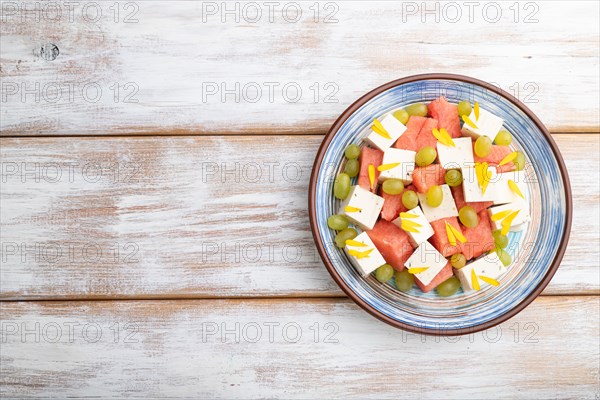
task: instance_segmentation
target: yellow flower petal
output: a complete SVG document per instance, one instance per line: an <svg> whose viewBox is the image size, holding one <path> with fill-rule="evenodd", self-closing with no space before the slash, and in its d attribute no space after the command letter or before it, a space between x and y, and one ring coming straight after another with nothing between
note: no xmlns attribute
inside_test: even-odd
<svg viewBox="0 0 600 400"><path fill-rule="evenodd" d="M377 167L377 170L381 172L395 168L400 165L402 164L400 163L390 163L388 164L383 164Z"/></svg>
<svg viewBox="0 0 600 400"><path fill-rule="evenodd" d="M438 130L438 129L433 128L435 129L432 129L432 133L437 140L441 143L447 146L451 146L454 147L456 146L451 137L448 133L446 129L442 128Z"/></svg>
<svg viewBox="0 0 600 400"><path fill-rule="evenodd" d="M501 166L513 161L517 156L518 154L518 152L513 152L509 154L497 165Z"/></svg>
<svg viewBox="0 0 600 400"><path fill-rule="evenodd" d="M456 239L450 225L451 224L445 223L446 233L448 238L448 242L453 246L456 246L457 244Z"/></svg>
<svg viewBox="0 0 600 400"><path fill-rule="evenodd" d="M479 104L480 103L476 102L474 104L474 112L476 120L478 121L480 113L480 109Z"/></svg>
<svg viewBox="0 0 600 400"><path fill-rule="evenodd" d="M480 279L485 282L493 286L499 286L499 282L496 280L492 278L480 275L479 278Z"/></svg>
<svg viewBox="0 0 600 400"><path fill-rule="evenodd" d="M500 212L491 216L491 220L495 222L496 221L498 221L504 218L510 214L510 213L514 211L511 210L507 210Z"/></svg>
<svg viewBox="0 0 600 400"><path fill-rule="evenodd" d="M471 275L472 287L473 285L474 290L479 291L480 289L480 285L476 274L474 269L473 268Z"/></svg>
<svg viewBox="0 0 600 400"><path fill-rule="evenodd" d="M513 180L508 180L508 185L511 190L516 194L522 198L525 199L524 195L523 195L518 186Z"/></svg>
<svg viewBox="0 0 600 400"><path fill-rule="evenodd" d="M373 124L372 128L374 132L387 139L391 139L391 137L387 131L383 126L379 120L375 118Z"/></svg>
<svg viewBox="0 0 600 400"><path fill-rule="evenodd" d="M430 267L415 267L413 268L409 268L408 271L409 274L418 274L423 272L427 270Z"/></svg>
<svg viewBox="0 0 600 400"><path fill-rule="evenodd" d="M355 240L349 239L350 240L346 240L345 243L346 245L356 247L367 247L368 245L361 242Z"/></svg>
<svg viewBox="0 0 600 400"><path fill-rule="evenodd" d="M375 168L373 164L369 164L368 169L368 173L369 177L370 185L371 190L374 190L375 186Z"/></svg>
<svg viewBox="0 0 600 400"><path fill-rule="evenodd" d="M418 218L418 216L414 214L405 212L401 212L400 215L401 218L404 219L411 219Z"/></svg>
<svg viewBox="0 0 600 400"><path fill-rule="evenodd" d="M422 227L422 225L413 221L407 220L402 220L401 224L401 228L406 231L411 232L418 233L419 229L418 228Z"/></svg>
<svg viewBox="0 0 600 400"><path fill-rule="evenodd" d="M515 218L516 217L520 210L518 210L513 212L503 220L501 224L502 228L501 233L503 235L507 235L510 229L512 222Z"/></svg>
<svg viewBox="0 0 600 400"><path fill-rule="evenodd" d="M478 129L478 126L469 119L467 115L462 115L462 120L463 118L464 123L471 127L475 129Z"/></svg>
<svg viewBox="0 0 600 400"><path fill-rule="evenodd" d="M362 251L358 251L353 249L348 251L348 254L357 258L358 259L365 258L369 256L369 254L374 250L373 248L368 250Z"/></svg>
<svg viewBox="0 0 600 400"><path fill-rule="evenodd" d="M363 209L359 208L350 206L345 206L344 209L345 212L359 212Z"/></svg>
<svg viewBox="0 0 600 400"><path fill-rule="evenodd" d="M450 224L446 223L450 228L456 239L462 243L466 243L467 240L466 239L462 233L460 231Z"/></svg>
<svg viewBox="0 0 600 400"><path fill-rule="evenodd" d="M483 194L485 194L485 192L491 179L492 173L489 169L488 162L482 162L480 163L476 163L475 168L476 175L478 182Z"/></svg>

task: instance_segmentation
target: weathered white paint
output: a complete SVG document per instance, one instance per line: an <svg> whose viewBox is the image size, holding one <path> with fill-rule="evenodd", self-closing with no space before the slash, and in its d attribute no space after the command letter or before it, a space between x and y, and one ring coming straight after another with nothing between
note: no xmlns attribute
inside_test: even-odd
<svg viewBox="0 0 600 400"><path fill-rule="evenodd" d="M270 23L268 8L260 2L263 18L257 23L246 22L254 17L246 3L237 1L240 22L235 22L235 15L223 15L224 2L174 2L139 1L119 4L120 12L115 22L114 3L101 3L101 19L93 23L95 9L84 9L85 2L75 8L72 23L65 5L62 18L54 22L52 12L42 13L40 21L35 21L36 13L5 11L0 29L0 64L4 97L1 113L1 135L153 133L282 132L293 133L323 132L347 106L365 92L388 81L417 73L446 72L470 75L496 84L523 99L553 131L598 131L598 68L599 29L597 24L598 2L574 1L567 6L555 1L518 2L481 2L472 10L462 2L316 2L320 10L318 22L314 22L314 2L297 2L303 10L299 22L286 22L281 9L293 2L280 2ZM45 43L55 43L61 52L54 61L46 61L39 51ZM221 98L223 84L233 90L238 83L239 102L232 93ZM460 5L461 19L454 24L455 14L452 4ZM501 18L495 23L495 5L500 5ZM332 24L323 21L337 7ZM122 22L134 11L135 23ZM293 9L288 9L287 20L295 20ZM219 94L207 95L215 83ZM210 13L211 4L218 8L216 16ZM262 95L255 103L257 84ZM295 103L297 86L303 93ZM96 86L103 91L96 101ZM35 1L24 8L35 10ZM114 83L121 84L116 97ZM273 97L269 96L269 87L274 87ZM287 84L290 92L282 93Z"/></svg>
<svg viewBox="0 0 600 400"><path fill-rule="evenodd" d="M462 399L466 398L549 399L563 398L596 399L600 391L598 332L600 305L597 297L540 297L519 315L496 328L480 333L454 338L436 338L408 334L377 321L348 300L208 300L97 302L40 302L2 303L2 344L0 384L3 397L90 397L197 398L379 398ZM25 328L32 332L22 336Z"/></svg>
<svg viewBox="0 0 600 400"><path fill-rule="evenodd" d="M3 298L17 299L147 297L323 296L342 295L316 254L309 226L307 206L307 187L314 155L322 136L231 136L227 137L95 138L41 138L3 139L1 153L3 165L1 200L2 241L5 260L1 270L1 294ZM573 186L574 220L569 249L559 270L545 294L595 294L600 289L598 239L600 214L598 205L599 135L554 135L566 160ZM97 172L97 164L104 168L101 177Z"/></svg>

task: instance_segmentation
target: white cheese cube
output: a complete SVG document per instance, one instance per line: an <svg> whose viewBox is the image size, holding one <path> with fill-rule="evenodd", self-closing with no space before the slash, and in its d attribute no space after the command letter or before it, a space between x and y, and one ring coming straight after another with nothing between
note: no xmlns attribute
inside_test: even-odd
<svg viewBox="0 0 600 400"><path fill-rule="evenodd" d="M497 177L497 181L493 183L494 187L495 195L493 200L495 205L502 204L527 202L528 190L528 178L525 171L513 171L509 172L499 173ZM513 191L509 184L511 179L516 185L525 198L523 198Z"/></svg>
<svg viewBox="0 0 600 400"><path fill-rule="evenodd" d="M452 195L450 187L446 184L440 185L443 195L442 203L437 207L431 207L427 202L426 193L418 193L419 201L423 212L427 220L431 222L444 218L458 216L458 211Z"/></svg>
<svg viewBox="0 0 600 400"><path fill-rule="evenodd" d="M496 253L491 253L476 260L460 269L455 270L455 273L459 279L462 287L465 292L474 290L472 278L472 271L474 270L479 282L480 288L490 285L478 277L482 276L496 280L508 270L506 269L498 257Z"/></svg>
<svg viewBox="0 0 600 400"><path fill-rule="evenodd" d="M428 268L422 272L416 273L413 275L424 285L428 285L439 273L447 264L448 260L428 242L426 241L419 245L419 246L404 264L406 268Z"/></svg>
<svg viewBox="0 0 600 400"><path fill-rule="evenodd" d="M465 123L463 124L462 133L466 136L470 136L474 138L481 136L488 136L493 141L498 133L502 128L504 120L485 110L480 108L479 113L479 119L476 118L474 108L471 112L468 118L478 127L474 128Z"/></svg>
<svg viewBox="0 0 600 400"><path fill-rule="evenodd" d="M354 246L346 243L345 251L355 268L360 272L362 276L366 276L377 269L380 266L387 263L372 241L365 231L356 237L354 241L365 244L367 246ZM360 253L369 252L366 256L357 255L355 252Z"/></svg>
<svg viewBox="0 0 600 400"><path fill-rule="evenodd" d="M508 211L510 213L517 211L520 211L512 221L510 231L520 231L524 229L526 223L530 221L530 217L528 204L522 201L512 203L491 207L488 210L491 218L500 213ZM493 229L502 229L502 220L495 221L491 220L492 225Z"/></svg>
<svg viewBox="0 0 600 400"><path fill-rule="evenodd" d="M409 239L413 247L418 247L422 243L427 241L434 233L434 231L430 224L427 220L420 207L418 206L406 212L407 214L414 215L416 218L405 218L399 217L391 222L402 229L402 220L410 221L420 225L422 226L417 228L418 232L414 232L406 231L409 237Z"/></svg>
<svg viewBox="0 0 600 400"><path fill-rule="evenodd" d="M415 165L415 158L416 152L408 150L390 148L384 151L382 166L390 166L394 164L399 164L392 168L381 171L378 180L380 184L387 179L399 179L403 181L403 183L408 184L412 182L412 175Z"/></svg>
<svg viewBox="0 0 600 400"><path fill-rule="evenodd" d="M475 202L494 201L495 197L498 196L494 185L498 180L496 168L490 166L489 170L492 174L485 192L484 194L478 182L474 166L470 167L463 167L461 170L463 177L463 189L465 201L470 202Z"/></svg>
<svg viewBox="0 0 600 400"><path fill-rule="evenodd" d="M390 137L389 139L382 136L378 133L371 129L371 131L365 139L366 142L382 151L384 151L392 146L392 145L404 132L408 128L390 113L383 117L380 121L383 126Z"/></svg>
<svg viewBox="0 0 600 400"><path fill-rule="evenodd" d="M444 169L460 169L465 166L474 166L474 160L472 142L471 138L466 137L464 138L454 138L453 141L456 146L448 146L440 142L437 143L437 148L438 158L440 163Z"/></svg>
<svg viewBox="0 0 600 400"><path fill-rule="evenodd" d="M342 202L339 213L345 215L355 224L364 230L368 230L372 229L377 220L383 206L384 199L357 185L351 187L351 189L347 198Z"/></svg>

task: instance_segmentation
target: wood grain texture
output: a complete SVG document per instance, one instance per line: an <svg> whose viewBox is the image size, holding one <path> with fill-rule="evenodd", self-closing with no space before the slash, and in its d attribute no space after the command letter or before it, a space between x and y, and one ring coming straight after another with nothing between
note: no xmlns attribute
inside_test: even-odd
<svg viewBox="0 0 600 400"><path fill-rule="evenodd" d="M25 2L25 11L16 11L5 1L0 29L2 96L0 134L5 136L70 135L248 133L319 133L325 131L339 113L362 94L386 82L408 75L430 72L447 72L469 75L496 84L523 100L555 132L599 131L599 114L598 1L569 1L569 18L565 18L565 5L554 1L520 2L482 2L472 9L460 2L316 2L319 13L315 21L314 2L297 2L300 18L289 2L279 2L272 15L268 7L258 1L261 18L254 23L258 12L243 1L228 5L229 15L223 2L158 1L138 1L118 4L97 2L98 7L86 8L87 2L74 7L73 13L60 4L61 17L38 2ZM53 43L59 50L57 58L49 49Z"/></svg>
<svg viewBox="0 0 600 400"><path fill-rule="evenodd" d="M229 137L105 138L38 138L2 139L2 179L1 202L2 241L1 296L5 299L55 299L274 296L338 296L342 295L322 264L315 249L309 227L307 204L307 187L314 155L322 136L233 136ZM562 265L544 294L597 294L600 288L599 266L599 170L600 136L596 134L554 135L565 158L573 187L574 203L574 221L569 246Z"/></svg>
<svg viewBox="0 0 600 400"><path fill-rule="evenodd" d="M309 300L210 300L90 302L42 302L2 303L2 348L0 385L3 397L45 397L242 398L381 398L462 399L466 398L531 399L597 399L600 392L598 329L600 309L598 297L541 297L517 316L496 328L480 333L454 338L437 338L408 334L377 321L348 300L335 299Z"/></svg>

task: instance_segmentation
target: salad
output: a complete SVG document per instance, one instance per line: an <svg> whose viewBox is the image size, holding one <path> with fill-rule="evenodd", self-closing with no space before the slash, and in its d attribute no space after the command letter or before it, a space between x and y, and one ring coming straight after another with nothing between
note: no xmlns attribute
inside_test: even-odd
<svg viewBox="0 0 600 400"><path fill-rule="evenodd" d="M373 274L380 283L391 282L399 291L410 291L415 283L424 293L435 289L439 296L452 296L462 287L463 292L478 291L487 286L498 286L502 275L506 273L512 262L510 254L506 250L509 232L525 229L530 219L525 170L525 154L511 149L512 134L503 128L504 120L478 105L463 101L454 105L441 96L428 104L416 103L375 118L362 143L351 144L344 150L343 173L338 174L333 185L333 194L339 201L339 212L327 218L328 227L336 231L335 244L345 252L355 268L364 276Z"/></svg>

